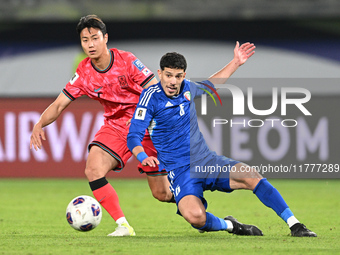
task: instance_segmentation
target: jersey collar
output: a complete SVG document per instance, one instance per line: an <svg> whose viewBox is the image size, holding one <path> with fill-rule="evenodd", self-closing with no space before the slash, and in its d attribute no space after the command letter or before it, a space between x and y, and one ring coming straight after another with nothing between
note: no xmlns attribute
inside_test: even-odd
<svg viewBox="0 0 340 255"><path fill-rule="evenodd" d="M114 53L110 50L109 49L110 55L110 62L108 66L106 68L102 70L96 67L92 62L91 60L91 64L92 66L97 72L101 73L105 73L110 70L110 69L113 65L114 59Z"/></svg>

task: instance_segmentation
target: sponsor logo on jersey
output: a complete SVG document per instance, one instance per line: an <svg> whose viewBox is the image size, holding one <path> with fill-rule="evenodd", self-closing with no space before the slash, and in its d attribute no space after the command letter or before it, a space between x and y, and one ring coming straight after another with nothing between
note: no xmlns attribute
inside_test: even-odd
<svg viewBox="0 0 340 255"><path fill-rule="evenodd" d="M120 76L119 75L118 80L120 84L121 88L127 88L128 86L128 85L125 75L121 75L123 76Z"/></svg>
<svg viewBox="0 0 340 255"><path fill-rule="evenodd" d="M70 82L71 85L73 85L75 81L79 78L79 74L78 76L77 71L72 78L71 78L69 82Z"/></svg>
<svg viewBox="0 0 340 255"><path fill-rule="evenodd" d="M145 119L146 111L148 109L144 108L139 107L139 108L136 109L135 115L135 119L143 120Z"/></svg>
<svg viewBox="0 0 340 255"><path fill-rule="evenodd" d="M184 96L189 102L191 99L191 95L190 91L186 91L185 93L184 91Z"/></svg>
<svg viewBox="0 0 340 255"><path fill-rule="evenodd" d="M137 58L134 62L133 60L133 63L137 68L139 71L142 71L145 67L143 63L138 59Z"/></svg>
<svg viewBox="0 0 340 255"><path fill-rule="evenodd" d="M148 76L151 72L148 68L144 68L142 72L145 76Z"/></svg>
<svg viewBox="0 0 340 255"><path fill-rule="evenodd" d="M169 100L166 105L165 106L165 107L169 107L173 106L173 105Z"/></svg>

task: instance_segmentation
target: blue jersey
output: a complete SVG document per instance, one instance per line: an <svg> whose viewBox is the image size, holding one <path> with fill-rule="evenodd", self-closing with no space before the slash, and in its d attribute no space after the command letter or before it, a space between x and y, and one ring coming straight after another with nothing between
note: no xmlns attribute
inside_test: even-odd
<svg viewBox="0 0 340 255"><path fill-rule="evenodd" d="M144 136L146 127L148 129L153 143L157 151L158 159L168 172L168 177L170 184L170 188L174 195L177 204L184 196L193 195L201 199L206 208L207 204L203 196L203 190L231 192L229 181L230 168L223 168L227 166L232 168L239 162L226 157L217 155L214 151L210 151L198 127L197 116L195 107L194 98L201 95L207 91L212 92L205 84L214 87L208 80L201 83L195 83L188 80L184 80L181 86L180 94L175 97L167 97L160 83L152 86L142 92L141 96L132 120L127 139L127 144L131 152L137 145L141 146L141 142ZM210 167L210 171L199 171L201 165Z"/></svg>
<svg viewBox="0 0 340 255"><path fill-rule="evenodd" d="M167 97L160 83L154 85L143 91L133 117L127 139L130 151L136 146L140 145L145 133L147 127L158 155L158 159L168 172L183 166L188 166L202 160L210 151L198 127L197 116L195 107L194 98L203 94L207 90L211 92L207 87L203 85L205 83L213 87L212 83L208 81L200 83L195 83L185 79L182 84L179 95L172 97Z"/></svg>

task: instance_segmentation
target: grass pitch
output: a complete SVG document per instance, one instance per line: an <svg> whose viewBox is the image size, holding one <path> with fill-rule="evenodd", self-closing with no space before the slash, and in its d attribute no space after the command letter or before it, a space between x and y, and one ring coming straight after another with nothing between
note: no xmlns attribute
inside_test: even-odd
<svg viewBox="0 0 340 255"><path fill-rule="evenodd" d="M230 194L218 192L206 192L205 196L209 203L208 211L220 217L232 215L242 222L257 225L264 233L264 237L250 237L234 236L225 232L213 232L200 234L195 230L179 216L175 214L176 205L158 202L152 196L145 179L135 180L129 180L109 179L110 183L114 186L120 198L120 202L127 218L136 231L136 237L107 237L106 234L113 232L116 225L107 212L103 211L102 223L95 229L89 232L78 232L71 228L66 221L65 212L67 204L75 197L79 195L88 195L93 196L85 179L0 179L0 254L102 254L217 254L340 254L340 180L270 180L283 196L297 218L309 228L318 234L318 238L296 238L289 236L289 230L285 223L270 209L266 207L249 191L236 191Z"/></svg>

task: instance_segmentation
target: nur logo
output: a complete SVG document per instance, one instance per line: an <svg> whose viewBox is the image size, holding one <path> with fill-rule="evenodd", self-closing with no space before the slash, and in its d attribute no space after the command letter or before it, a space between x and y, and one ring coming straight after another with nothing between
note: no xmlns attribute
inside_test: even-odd
<svg viewBox="0 0 340 255"><path fill-rule="evenodd" d="M213 99L216 107L217 105L217 103L212 93L206 89L198 87L200 89L207 93L202 95L201 100L202 105L201 112L202 115L206 115L207 114L207 94ZM210 89L217 97L222 107L222 102L220 97L216 90L211 86L207 84L203 83L203 85Z"/></svg>
<svg viewBox="0 0 340 255"><path fill-rule="evenodd" d="M273 86L272 91L272 104L270 109L262 110L256 109L253 104L253 90L250 86L247 90L247 102L248 110L253 114L260 116L264 116L269 115L274 113L279 105L281 106L281 115L283 116L287 115L287 106L292 104L296 106L304 115L312 115L303 104L308 102L311 98L311 94L310 91L304 88L292 87L281 87L281 93L278 93L278 88ZM227 84L215 84L215 88L216 87L220 89L227 89L231 92L232 96L233 104L233 115L245 115L245 97L243 91L235 85ZM203 116L207 114L207 107L206 94L202 94L202 106L201 110ZM205 83L204 86L207 86L210 90L214 92L220 101L222 106L221 100L215 89ZM299 94L299 93L304 95L304 97L296 97L296 95L290 99L287 94ZM216 101L211 93L205 89L199 88L203 90L213 98L215 105L217 105ZM281 104L278 103L278 97L281 97Z"/></svg>

